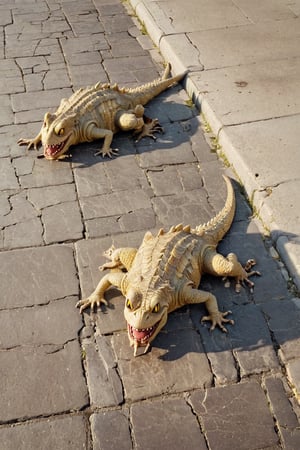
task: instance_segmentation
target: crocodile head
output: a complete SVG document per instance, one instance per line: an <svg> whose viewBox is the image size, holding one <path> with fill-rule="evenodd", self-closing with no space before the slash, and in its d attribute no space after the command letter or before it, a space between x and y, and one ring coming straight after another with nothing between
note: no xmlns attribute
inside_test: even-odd
<svg viewBox="0 0 300 450"><path fill-rule="evenodd" d="M71 145L75 142L75 114L64 118L58 117L54 114L47 112L44 117L44 120L41 132L42 134L42 141L44 153L45 158L49 160L59 159L62 155L66 153Z"/></svg>
<svg viewBox="0 0 300 450"><path fill-rule="evenodd" d="M145 298L141 292L141 291L130 288L126 295L124 314L127 324L127 328L130 345L134 347L134 356L136 356L138 347L146 347L145 354L149 348L151 343L166 323L168 314L168 299L166 293L163 289L160 289Z"/></svg>

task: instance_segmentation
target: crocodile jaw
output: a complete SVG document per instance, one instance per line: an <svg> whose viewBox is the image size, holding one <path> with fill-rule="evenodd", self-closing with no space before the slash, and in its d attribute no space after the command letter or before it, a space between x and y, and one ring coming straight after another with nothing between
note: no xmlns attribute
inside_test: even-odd
<svg viewBox="0 0 300 450"><path fill-rule="evenodd" d="M49 144L43 143L44 153L45 158L49 160L53 160L57 159L62 155L67 152L71 144L71 139L72 134L71 133L68 137L59 143L53 144Z"/></svg>
<svg viewBox="0 0 300 450"><path fill-rule="evenodd" d="M149 350L150 344L155 338L159 332L167 322L167 309L159 320L151 326L144 328L137 328L132 325L127 321L127 328L130 345L134 347L134 356L137 356L137 351L138 347L145 347L144 355Z"/></svg>

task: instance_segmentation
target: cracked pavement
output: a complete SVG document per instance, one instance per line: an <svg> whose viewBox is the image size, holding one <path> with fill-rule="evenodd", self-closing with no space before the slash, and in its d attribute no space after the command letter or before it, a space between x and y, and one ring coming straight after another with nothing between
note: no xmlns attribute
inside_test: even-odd
<svg viewBox="0 0 300 450"><path fill-rule="evenodd" d="M132 86L150 81L163 71L163 58L141 26L129 4L118 0L27 0L23 2L0 0L0 135L0 283L3 294L0 305L0 449L93 450L175 448L224 450L295 449L300 447L299 408L300 374L300 303L287 271L270 239L262 234L238 182L234 182L237 199L237 212L231 230L219 246L221 253L235 252L243 263L254 256L262 277L256 277L254 293L244 288L238 295L232 285L225 289L223 280L205 276L200 286L216 295L221 310L231 310L235 325L228 327L228 335L216 329L212 334L200 319L206 313L204 305L190 305L172 313L148 354L135 359L129 346L123 312L124 300L116 288L107 292L108 306L95 313L88 311L81 316L75 306L78 300L90 294L100 279L99 266L104 263L103 251L112 246L138 246L146 230L155 230L182 222L194 226L207 221L223 206L226 193L222 173L234 175L218 158L205 122L180 84L165 92L146 106L147 116L158 118L164 129L155 142L147 138L136 144L128 132L114 136L113 147L119 149L119 157L109 159L94 156L100 142L82 144L71 148L72 157L62 161L49 161L36 157L42 153L17 146L18 138L35 136L40 128L44 113L57 107L62 97L67 97L78 87L100 81ZM203 55L195 51L200 66Z"/></svg>

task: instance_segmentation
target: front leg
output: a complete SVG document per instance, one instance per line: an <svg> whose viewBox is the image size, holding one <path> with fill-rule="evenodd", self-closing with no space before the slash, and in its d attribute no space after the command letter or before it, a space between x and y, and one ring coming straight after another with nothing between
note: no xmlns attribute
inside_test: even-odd
<svg viewBox="0 0 300 450"><path fill-rule="evenodd" d="M87 137L89 141L97 140L100 139L104 139L104 142L101 150L95 153L95 156L100 155L103 157L107 156L111 158L113 155L117 155L118 153L118 149L113 149L112 150L111 145L113 138L113 133L111 130L99 128L95 125L93 124L88 127L87 132Z"/></svg>
<svg viewBox="0 0 300 450"><path fill-rule="evenodd" d="M76 307L80 307L80 314L89 307L93 310L101 305L101 303L107 305L107 300L103 297L105 292L109 287L114 286L120 289L125 274L121 272L110 272L101 279L93 293L86 299L83 299L77 302Z"/></svg>
<svg viewBox="0 0 300 450"><path fill-rule="evenodd" d="M232 312L230 311L223 312L219 311L216 297L212 294L205 291L192 288L190 285L186 285L180 294L182 297L184 304L203 303L204 302L209 314L210 315L202 317L201 322L206 321L211 321L212 324L210 328L210 332L214 330L217 325L223 332L227 332L227 328L223 326L223 323L228 323L233 325L234 321L225 317Z"/></svg>

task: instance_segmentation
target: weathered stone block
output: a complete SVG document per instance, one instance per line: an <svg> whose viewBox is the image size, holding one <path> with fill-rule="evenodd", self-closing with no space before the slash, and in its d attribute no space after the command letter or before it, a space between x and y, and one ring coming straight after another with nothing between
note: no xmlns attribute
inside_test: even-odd
<svg viewBox="0 0 300 450"><path fill-rule="evenodd" d="M78 333L83 324L82 319L75 307L76 297L69 297L58 301L50 302L48 305L36 306L29 308L15 308L0 311L0 326L1 330L0 345L1 349L7 349L19 346L41 345L45 344L50 345L61 345L72 339L77 338Z"/></svg>
<svg viewBox="0 0 300 450"><path fill-rule="evenodd" d="M93 442L93 450L129 450L133 448L133 445L131 439L129 424L129 420L126 414L123 411L118 410L114 411L106 411L95 413L90 418Z"/></svg>
<svg viewBox="0 0 300 450"><path fill-rule="evenodd" d="M210 389L192 393L190 399L194 410L198 416L200 421L203 425L210 448L229 450L236 448L240 450L254 450L260 448L275 448L278 442L278 438L274 429L274 424L271 411L269 410L267 400L262 389L259 384L253 381L236 385Z"/></svg>
<svg viewBox="0 0 300 450"><path fill-rule="evenodd" d="M118 374L116 370L116 364L112 357L112 352L107 351L107 347L109 346L108 339L110 338L103 337L97 339L104 347L104 352L100 344L98 348L92 339L85 339L83 342L83 350L86 362L88 387L90 395L91 403L93 406L101 408L111 406L116 406L123 402L123 398L122 385Z"/></svg>
<svg viewBox="0 0 300 450"><path fill-rule="evenodd" d="M151 202L149 197L143 190L139 189L140 190L128 191L121 191L108 194L104 194L98 197L94 197L84 198L80 200L83 212L84 218L89 219L108 216L119 215L145 208L151 208Z"/></svg>
<svg viewBox="0 0 300 450"><path fill-rule="evenodd" d="M147 449L152 450L160 448L169 449L194 449L203 450L207 449L204 437L201 433L198 423L190 408L182 398L170 398L166 399L162 399L151 402L145 402L133 405L131 409L131 416L133 431L137 449L142 450Z"/></svg>
<svg viewBox="0 0 300 450"><path fill-rule="evenodd" d="M66 450L88 450L88 441L86 427L87 427L85 418L82 416L73 415L71 416L64 416L56 418L50 418L46 420L37 421L10 426L0 428L0 434L1 446L6 450L15 450L16 448L31 449L39 449L41 445L49 450L61 449Z"/></svg>
<svg viewBox="0 0 300 450"><path fill-rule="evenodd" d="M0 253L0 264L2 269L0 275L0 284L5 294L1 303L2 308L22 307L48 303L49 301L74 295L78 295L78 283L73 256L73 251L71 247L54 245L50 247L34 248L19 250L14 250Z"/></svg>
<svg viewBox="0 0 300 450"><path fill-rule="evenodd" d="M45 229L44 236L45 241L47 244L64 241L81 239L83 235L83 225L78 203L77 202L66 202L57 204L44 209L42 212L42 221Z"/></svg>
<svg viewBox="0 0 300 450"><path fill-rule="evenodd" d="M77 341L73 341L66 344L59 349L47 346L35 347L19 347L12 350L0 352L1 379L0 400L0 421L7 421L60 413L71 410L79 410L88 404L88 395L82 371L81 358L81 350Z"/></svg>

